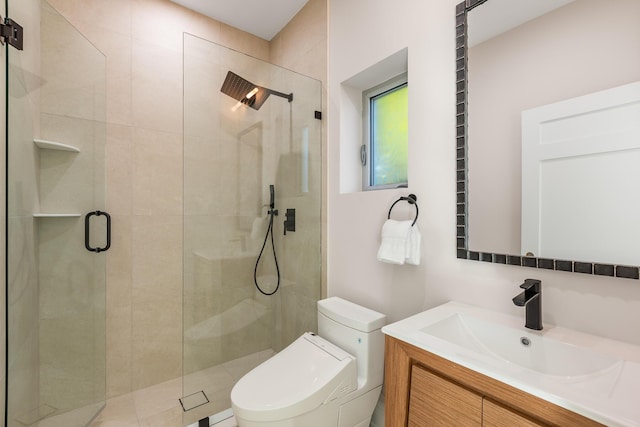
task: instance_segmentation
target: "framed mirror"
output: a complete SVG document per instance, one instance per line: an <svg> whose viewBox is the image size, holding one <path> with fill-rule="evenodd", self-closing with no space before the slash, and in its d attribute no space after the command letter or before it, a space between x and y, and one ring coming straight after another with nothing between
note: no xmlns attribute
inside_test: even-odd
<svg viewBox="0 0 640 427"><path fill-rule="evenodd" d="M457 258L553 270L638 279L640 261L640 75L640 2L636 0L467 0L456 7L456 128Z"/></svg>

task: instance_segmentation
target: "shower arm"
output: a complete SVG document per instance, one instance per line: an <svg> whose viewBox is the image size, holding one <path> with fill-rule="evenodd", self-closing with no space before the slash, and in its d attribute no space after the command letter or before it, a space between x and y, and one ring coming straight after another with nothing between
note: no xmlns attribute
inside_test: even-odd
<svg viewBox="0 0 640 427"><path fill-rule="evenodd" d="M289 101L287 102L292 102L293 98L293 93L287 94L273 90L267 88L263 88L267 93L271 95L275 95L286 99Z"/></svg>

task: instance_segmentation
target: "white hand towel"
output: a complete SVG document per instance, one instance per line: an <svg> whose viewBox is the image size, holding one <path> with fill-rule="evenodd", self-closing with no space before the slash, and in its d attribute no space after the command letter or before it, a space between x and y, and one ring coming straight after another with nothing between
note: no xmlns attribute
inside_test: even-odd
<svg viewBox="0 0 640 427"><path fill-rule="evenodd" d="M381 233L381 244L376 257L379 261L397 264L404 264L407 257L407 248L412 221L399 221L388 219L383 225Z"/></svg>
<svg viewBox="0 0 640 427"><path fill-rule="evenodd" d="M421 241L421 233L416 222L411 228L409 232L409 238L407 239L406 254L405 263L413 265L420 265Z"/></svg>

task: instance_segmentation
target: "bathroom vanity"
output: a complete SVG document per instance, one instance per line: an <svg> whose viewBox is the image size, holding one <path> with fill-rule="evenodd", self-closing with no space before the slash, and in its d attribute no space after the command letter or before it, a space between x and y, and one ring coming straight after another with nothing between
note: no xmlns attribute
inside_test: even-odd
<svg viewBox="0 0 640 427"><path fill-rule="evenodd" d="M532 331L524 329L524 319L455 302L451 302L385 327L385 420L388 427L442 425L471 426L602 426L640 426L640 347L549 325L542 331Z"/></svg>

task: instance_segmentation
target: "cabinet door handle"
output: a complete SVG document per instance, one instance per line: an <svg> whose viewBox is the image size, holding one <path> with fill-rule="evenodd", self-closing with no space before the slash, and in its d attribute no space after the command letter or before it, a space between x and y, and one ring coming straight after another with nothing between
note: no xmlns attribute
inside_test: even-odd
<svg viewBox="0 0 640 427"><path fill-rule="evenodd" d="M89 251L98 253L106 251L110 248L111 244L111 218L109 214L105 212L97 210L99 211L89 212L85 217L85 248ZM90 242L90 218L93 216L106 216L106 245L103 247L91 247Z"/></svg>

